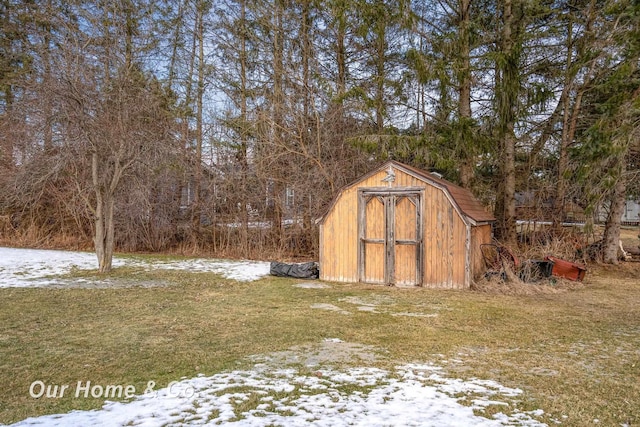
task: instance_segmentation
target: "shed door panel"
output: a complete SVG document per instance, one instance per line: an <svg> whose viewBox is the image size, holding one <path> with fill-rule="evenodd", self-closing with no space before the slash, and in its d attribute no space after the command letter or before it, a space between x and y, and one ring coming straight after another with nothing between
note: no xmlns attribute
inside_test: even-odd
<svg viewBox="0 0 640 427"><path fill-rule="evenodd" d="M384 200L382 197L375 196L368 198L365 213L366 222L365 223L365 238L367 239L384 241L385 237L385 225L384 210L385 212Z"/></svg>
<svg viewBox="0 0 640 427"><path fill-rule="evenodd" d="M386 233L385 214L385 200L381 197L375 196L365 198L366 202L364 224L365 229L363 245L364 245L364 274L363 281L369 283L376 283L381 284L385 283L385 272L384 268L385 262Z"/></svg>
<svg viewBox="0 0 640 427"><path fill-rule="evenodd" d="M416 285L420 284L418 280L416 272L417 268L416 257L416 246L410 245L397 245L395 248L395 285Z"/></svg>
<svg viewBox="0 0 640 427"><path fill-rule="evenodd" d="M361 200L362 205L360 211L361 237L360 258L360 280L367 283L407 285L418 285L422 283L421 263L422 239L421 234L420 193L413 192L409 193L397 192L384 193L376 192L369 194L365 191Z"/></svg>
<svg viewBox="0 0 640 427"><path fill-rule="evenodd" d="M416 285L421 283L418 273L419 247L420 242L419 235L419 199L415 196L396 196L395 201L394 236L395 240L394 245L395 254L394 283L398 285Z"/></svg>

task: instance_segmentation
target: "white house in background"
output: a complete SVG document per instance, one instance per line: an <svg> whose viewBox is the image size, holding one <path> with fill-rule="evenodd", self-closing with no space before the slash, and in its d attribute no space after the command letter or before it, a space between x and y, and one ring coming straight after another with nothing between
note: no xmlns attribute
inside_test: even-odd
<svg viewBox="0 0 640 427"><path fill-rule="evenodd" d="M635 225L640 223L640 200L628 199L625 203L623 214L621 220L623 224L627 223L628 224ZM597 218L599 222L606 222L609 210L607 205L602 205L597 211L596 219Z"/></svg>
<svg viewBox="0 0 640 427"><path fill-rule="evenodd" d="M627 200L625 203L625 207L622 219L622 222L640 222L640 201L636 200Z"/></svg>

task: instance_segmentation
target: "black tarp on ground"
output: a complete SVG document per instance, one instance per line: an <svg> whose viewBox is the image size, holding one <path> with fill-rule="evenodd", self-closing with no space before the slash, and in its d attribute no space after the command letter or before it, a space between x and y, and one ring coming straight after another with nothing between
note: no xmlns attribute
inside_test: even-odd
<svg viewBox="0 0 640 427"><path fill-rule="evenodd" d="M284 277L288 277L308 279L319 279L319 272L318 263L313 262L290 264L272 261L270 264L270 274L275 276Z"/></svg>

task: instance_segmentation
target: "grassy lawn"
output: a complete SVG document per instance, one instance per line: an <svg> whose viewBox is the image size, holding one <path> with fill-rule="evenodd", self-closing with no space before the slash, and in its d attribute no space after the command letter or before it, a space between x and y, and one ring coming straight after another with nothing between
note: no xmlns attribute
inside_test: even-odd
<svg viewBox="0 0 640 427"><path fill-rule="evenodd" d="M251 283L240 283L220 278L214 274L159 270L148 272L130 268L117 269L112 280L124 283L163 283L160 287L121 287L92 289L0 288L0 423L11 423L31 416L100 407L105 399L77 399L71 394L61 399L31 398L28 387L36 380L58 385L89 381L93 384L133 384L140 394L150 380L156 382L156 389L184 376L211 375L227 369L251 366L245 356L279 351L329 338L375 346L386 356L372 363L384 368L407 362L433 362L445 368L451 377L491 379L525 391L524 411L539 408L545 411L544 421L558 420L568 426L585 426L596 422L603 426L636 425L640 424L640 264L590 270L583 288L568 291L524 296L335 284L325 289L294 288L295 280L267 278ZM310 308L319 304L333 304L344 312ZM100 278L84 271L73 273L89 280ZM357 309L367 303L375 312ZM355 367L364 362L353 360Z"/></svg>

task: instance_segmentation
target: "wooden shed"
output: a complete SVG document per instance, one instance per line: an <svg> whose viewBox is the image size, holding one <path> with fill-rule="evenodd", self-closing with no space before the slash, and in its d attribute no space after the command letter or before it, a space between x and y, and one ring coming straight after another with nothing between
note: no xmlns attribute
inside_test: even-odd
<svg viewBox="0 0 640 427"><path fill-rule="evenodd" d="M485 272L479 244L491 242L493 217L469 191L428 172L394 161L390 161L343 188L333 201L327 212L320 220L320 278L327 281L350 282L463 289L469 287L473 278Z"/></svg>

